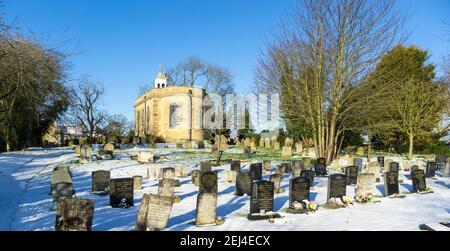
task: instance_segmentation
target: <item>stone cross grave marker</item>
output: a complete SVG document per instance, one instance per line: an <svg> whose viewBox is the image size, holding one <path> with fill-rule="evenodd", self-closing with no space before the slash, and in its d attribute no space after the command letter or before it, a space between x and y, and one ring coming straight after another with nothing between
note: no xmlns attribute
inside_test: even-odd
<svg viewBox="0 0 450 251"><path fill-rule="evenodd" d="M93 219L94 211L94 200L84 199L79 199L66 198L58 200L58 203L55 222L55 231L91 231Z"/></svg>
<svg viewBox="0 0 450 251"><path fill-rule="evenodd" d="M114 208L126 208L130 206L134 206L134 182L133 178L123 178L119 179L111 179L110 182L110 206Z"/></svg>
<svg viewBox="0 0 450 251"><path fill-rule="evenodd" d="M341 198L346 195L346 176L343 174L333 174L328 177L328 180L327 201L328 201L332 198Z"/></svg>
<svg viewBox="0 0 450 251"><path fill-rule="evenodd" d="M217 197L217 193L200 193L197 197L196 215L196 219L195 224L198 226L208 225L215 224L216 220Z"/></svg>

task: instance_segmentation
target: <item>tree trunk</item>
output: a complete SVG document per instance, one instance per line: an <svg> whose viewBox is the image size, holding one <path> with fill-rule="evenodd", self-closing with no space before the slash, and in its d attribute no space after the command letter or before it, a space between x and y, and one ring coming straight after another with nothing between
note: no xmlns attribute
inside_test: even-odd
<svg viewBox="0 0 450 251"><path fill-rule="evenodd" d="M409 135L409 146L408 157L407 155L409 161L410 160L411 160L413 156L413 150L414 140L414 136L411 132Z"/></svg>
<svg viewBox="0 0 450 251"><path fill-rule="evenodd" d="M372 156L372 150L371 137L371 133L369 129L368 134L368 155L367 155L368 157L369 163Z"/></svg>

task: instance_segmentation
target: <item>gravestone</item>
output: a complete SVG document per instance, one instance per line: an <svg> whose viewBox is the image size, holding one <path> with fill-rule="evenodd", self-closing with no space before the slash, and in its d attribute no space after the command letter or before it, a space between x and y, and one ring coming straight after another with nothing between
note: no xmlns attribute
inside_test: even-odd
<svg viewBox="0 0 450 251"><path fill-rule="evenodd" d="M192 148L192 143L193 142L190 141L186 142L186 150L192 150L193 146Z"/></svg>
<svg viewBox="0 0 450 251"><path fill-rule="evenodd" d="M75 148L75 156L79 157L81 153L81 146L80 145L76 145Z"/></svg>
<svg viewBox="0 0 450 251"><path fill-rule="evenodd" d="M215 224L216 220L217 197L217 193L200 193L197 197L196 218L195 224L198 226Z"/></svg>
<svg viewBox="0 0 450 251"><path fill-rule="evenodd" d="M280 164L282 165L281 166L285 167L284 168L284 173L291 173L292 171L292 167L291 163L285 162Z"/></svg>
<svg viewBox="0 0 450 251"><path fill-rule="evenodd" d="M324 158L318 158L317 161L318 166L319 165L326 166L326 159Z"/></svg>
<svg viewBox="0 0 450 251"><path fill-rule="evenodd" d="M259 180L252 183L251 195L250 202L250 215L255 214L260 214L262 215L273 211L274 189L274 184L271 182L263 180Z"/></svg>
<svg viewBox="0 0 450 251"><path fill-rule="evenodd" d="M177 149L182 149L183 148L183 144L181 143L177 143L176 146Z"/></svg>
<svg viewBox="0 0 450 251"><path fill-rule="evenodd" d="M282 151L282 157L284 158L288 158L292 157L292 147L290 146L285 146L287 145L283 146Z"/></svg>
<svg viewBox="0 0 450 251"><path fill-rule="evenodd" d="M417 193L418 192L423 192L427 190L425 174L423 170L418 169L418 170L411 171L411 176L413 188L413 192Z"/></svg>
<svg viewBox="0 0 450 251"><path fill-rule="evenodd" d="M250 166L250 172L253 173L253 180L261 180L262 178L262 163L252 163Z"/></svg>
<svg viewBox="0 0 450 251"><path fill-rule="evenodd" d="M303 157L302 160L303 166L303 170L309 170L310 166L310 158L308 157Z"/></svg>
<svg viewBox="0 0 450 251"><path fill-rule="evenodd" d="M217 193L218 189L217 174L214 172L202 172L200 176L199 185L199 192L202 193Z"/></svg>
<svg viewBox="0 0 450 251"><path fill-rule="evenodd" d="M367 172L370 173L374 174L375 183L376 182L380 182L381 178L380 173L380 164L377 160L376 162L370 162L368 163L368 167Z"/></svg>
<svg viewBox="0 0 450 251"><path fill-rule="evenodd" d="M57 194L53 194L53 192L55 188L58 183L72 184L72 173L70 172L68 167L56 167L52 172L50 183L50 194L55 195L54 199L58 199L61 192L61 196L67 196L69 195L65 193L72 192L73 192L73 187L68 185L60 185L59 186L60 192L59 190ZM68 187L66 188L71 190L66 192L63 188L66 186Z"/></svg>
<svg viewBox="0 0 450 251"><path fill-rule="evenodd" d="M294 203L295 202L301 203L304 209L306 208L306 204L303 200L310 200L310 181L305 177L298 177L290 179L289 184L289 208L288 212L293 213L299 213L303 211L304 210L295 210Z"/></svg>
<svg viewBox="0 0 450 251"><path fill-rule="evenodd" d="M231 162L230 169L231 171L240 172L241 168L241 164L240 160L234 160Z"/></svg>
<svg viewBox="0 0 450 251"><path fill-rule="evenodd" d="M246 194L249 195L251 194L252 174L249 172L239 172L241 173L237 173L236 182L236 188L235 195L240 196L242 196Z"/></svg>
<svg viewBox="0 0 450 251"><path fill-rule="evenodd" d="M363 156L365 155L365 151L364 147L358 147L357 150L356 155Z"/></svg>
<svg viewBox="0 0 450 251"><path fill-rule="evenodd" d="M74 194L73 187L72 183L60 182L57 183L52 185L52 194L53 202L56 202L60 200L61 199L68 198L72 198Z"/></svg>
<svg viewBox="0 0 450 251"><path fill-rule="evenodd" d="M162 179L174 179L175 177L175 168L169 167L167 167L162 169Z"/></svg>
<svg viewBox="0 0 450 251"><path fill-rule="evenodd" d="M138 162L143 163L148 163L153 162L153 152L149 151L139 151L138 154Z"/></svg>
<svg viewBox="0 0 450 251"><path fill-rule="evenodd" d="M143 177L141 176L133 176L133 189L136 190L142 190L142 181Z"/></svg>
<svg viewBox="0 0 450 251"><path fill-rule="evenodd" d="M359 171L357 166L347 166L345 169L346 180L346 184L348 185L352 185L357 184L358 175Z"/></svg>
<svg viewBox="0 0 450 251"><path fill-rule="evenodd" d="M212 166L210 161L204 161L200 163L200 170L203 172L211 172L212 170Z"/></svg>
<svg viewBox="0 0 450 251"><path fill-rule="evenodd" d="M295 160L293 161L292 162L292 167L295 168L299 168L300 170L304 170L303 163L301 160Z"/></svg>
<svg viewBox="0 0 450 251"><path fill-rule="evenodd" d="M310 182L310 187L313 187L314 183L315 171L307 170L302 170L301 173L300 177L304 177L308 179Z"/></svg>
<svg viewBox="0 0 450 251"><path fill-rule="evenodd" d="M170 215L172 210L173 202L173 197L168 197L157 195L149 194L147 210L146 217L146 225L147 230L162 230L167 226Z"/></svg>
<svg viewBox="0 0 450 251"><path fill-rule="evenodd" d="M343 174L333 174L328 177L328 180L327 201L328 201L332 198L341 198L346 195L346 176Z"/></svg>
<svg viewBox="0 0 450 251"><path fill-rule="evenodd" d="M148 167L147 170L147 176L149 180L153 180L158 179L158 172L159 174L158 168L154 167Z"/></svg>
<svg viewBox="0 0 450 251"><path fill-rule="evenodd" d="M108 143L104 146L104 150L107 151L114 151L115 149L114 144L110 143Z"/></svg>
<svg viewBox="0 0 450 251"><path fill-rule="evenodd" d="M279 174L284 175L285 171L285 168L287 168L283 165L278 165L275 171L276 174Z"/></svg>
<svg viewBox="0 0 450 251"><path fill-rule="evenodd" d="M159 179L158 191L158 195L168 197L173 197L174 195L174 186L173 179L161 179L160 181Z"/></svg>
<svg viewBox="0 0 450 251"><path fill-rule="evenodd" d="M252 150L250 146L245 146L244 149L244 154L247 155L251 155L252 154Z"/></svg>
<svg viewBox="0 0 450 251"><path fill-rule="evenodd" d="M384 175L384 194L386 197L391 195L398 194L399 194L399 188L398 177L396 172L385 172Z"/></svg>
<svg viewBox="0 0 450 251"><path fill-rule="evenodd" d="M397 176L398 178L399 176L399 168L400 170L399 163L397 162L390 162L389 165L389 172L395 172Z"/></svg>
<svg viewBox="0 0 450 251"><path fill-rule="evenodd" d="M201 172L200 170L193 170L191 174L191 178L192 184L193 184L198 187L199 185L199 183Z"/></svg>
<svg viewBox="0 0 450 251"><path fill-rule="evenodd" d="M357 179L357 185L356 192L357 196L359 194L363 195L366 194L374 194L374 189L375 175L372 173L359 173Z"/></svg>
<svg viewBox="0 0 450 251"><path fill-rule="evenodd" d="M126 208L130 206L134 206L134 182L133 178L123 178L119 179L111 179L110 182L110 206L114 208Z"/></svg>
<svg viewBox="0 0 450 251"><path fill-rule="evenodd" d="M262 137L259 142L259 148L263 148L264 146L264 140ZM249 141L248 145L245 146L249 146L250 142Z"/></svg>
<svg viewBox="0 0 450 251"><path fill-rule="evenodd" d="M384 168L384 160L385 162L384 156L379 156L378 155L377 160L380 165L380 168Z"/></svg>
<svg viewBox="0 0 450 251"><path fill-rule="evenodd" d="M269 181L273 183L274 185L274 193L280 193L282 192L281 190L281 186L280 188L281 184L282 176L281 174L272 174L269 179Z"/></svg>
<svg viewBox="0 0 450 251"><path fill-rule="evenodd" d="M225 170L225 178L227 182L231 183L235 183L236 181L236 176L238 172L231 170Z"/></svg>
<svg viewBox="0 0 450 251"><path fill-rule="evenodd" d="M92 189L91 189L93 193L100 192L98 193L103 193L108 191L109 190L110 182L110 171L100 170L98 171L96 171L92 172Z"/></svg>
<svg viewBox="0 0 450 251"><path fill-rule="evenodd" d="M137 220L135 227L135 231L146 231L147 229L147 215L149 203L150 196L147 194L143 194L143 195L140 206L138 211L138 215Z"/></svg>
<svg viewBox="0 0 450 251"><path fill-rule="evenodd" d="M296 149L296 153L298 154L302 154L303 150L303 145L300 143L296 143L295 145Z"/></svg>
<svg viewBox="0 0 450 251"><path fill-rule="evenodd" d="M401 162L402 170L406 171L410 171L410 167L411 169L409 161L405 160L402 160Z"/></svg>
<svg viewBox="0 0 450 251"><path fill-rule="evenodd" d="M197 144L197 148L200 149L205 149L205 145L204 141L198 141Z"/></svg>
<svg viewBox="0 0 450 251"><path fill-rule="evenodd" d="M274 142L274 149L276 150L280 150L280 142Z"/></svg>
<svg viewBox="0 0 450 251"><path fill-rule="evenodd" d="M410 169L410 173L411 173L416 170L419 170L419 166L417 165L412 165Z"/></svg>
<svg viewBox="0 0 450 251"><path fill-rule="evenodd" d="M444 167L444 169L442 173L442 177L446 178L450 176L450 158L448 158L446 163Z"/></svg>
<svg viewBox="0 0 450 251"><path fill-rule="evenodd" d="M435 176L436 168L436 163L434 162L428 161L426 165L426 178L431 178Z"/></svg>
<svg viewBox="0 0 450 251"><path fill-rule="evenodd" d="M92 148L89 146L85 145L81 147L80 154L80 163L84 164L92 161Z"/></svg>
<svg viewBox="0 0 450 251"><path fill-rule="evenodd" d="M443 168L448 161L448 157L445 155L439 155L435 156L435 162L437 165L441 165L442 167Z"/></svg>
<svg viewBox="0 0 450 251"><path fill-rule="evenodd" d="M264 143L264 147L267 149L271 148L270 139L269 138L265 138Z"/></svg>
<svg viewBox="0 0 450 251"><path fill-rule="evenodd" d="M271 161L269 160L264 160L263 163L263 167L264 171L269 172L271 169Z"/></svg>
<svg viewBox="0 0 450 251"><path fill-rule="evenodd" d="M323 176L327 175L327 171L326 166L319 164L315 164L314 167L314 171L315 169L316 176Z"/></svg>
<svg viewBox="0 0 450 251"><path fill-rule="evenodd" d="M357 158L353 159L353 166L356 166L358 168L358 172L362 172L363 164L363 159L361 158Z"/></svg>
<svg viewBox="0 0 450 251"><path fill-rule="evenodd" d="M94 211L94 201L87 199L77 199L65 198L58 201L55 223L55 231L91 231L93 219Z"/></svg>
<svg viewBox="0 0 450 251"><path fill-rule="evenodd" d="M302 167L294 166L293 165L292 171L291 173L293 177L300 177L302 169L300 168Z"/></svg>

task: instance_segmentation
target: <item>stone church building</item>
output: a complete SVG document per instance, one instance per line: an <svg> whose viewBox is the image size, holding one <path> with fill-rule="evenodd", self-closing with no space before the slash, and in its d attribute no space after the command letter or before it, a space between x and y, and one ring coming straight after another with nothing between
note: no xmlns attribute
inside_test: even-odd
<svg viewBox="0 0 450 251"><path fill-rule="evenodd" d="M151 138L170 143L177 143L203 140L203 100L206 94L204 90L200 88L184 86L174 86L170 83L168 75L161 70L157 75L152 89L137 99L134 106L135 108L135 136L146 139L148 139L143 141L150 141Z"/></svg>

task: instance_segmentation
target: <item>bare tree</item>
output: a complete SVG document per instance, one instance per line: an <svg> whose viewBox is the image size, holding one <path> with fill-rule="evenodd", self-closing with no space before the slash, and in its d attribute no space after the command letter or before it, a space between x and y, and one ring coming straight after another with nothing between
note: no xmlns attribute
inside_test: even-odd
<svg viewBox="0 0 450 251"><path fill-rule="evenodd" d="M105 91L104 87L99 82L93 81L87 76L83 76L74 87L71 93L71 99L69 116L72 121L79 125L84 129L88 131L88 141L93 144L96 129L103 123L105 122L108 117L107 112L101 108L102 102L102 98L104 97Z"/></svg>
<svg viewBox="0 0 450 251"><path fill-rule="evenodd" d="M397 41L402 32L404 20L403 16L395 10L395 1L387 0L374 1L354 0L339 0L335 1L317 0L305 0L299 2L299 6L292 19L288 22L282 25L282 33L261 57L260 66L257 70L256 86L259 91L278 92L282 101L281 105L285 119L308 126L312 131L317 156L326 158L328 163L335 157L338 143L344 132L350 119L355 119L347 115L352 114L354 109L359 109L372 96L360 94L368 90L364 80L382 54L389 50ZM355 95L362 98L355 99Z"/></svg>

